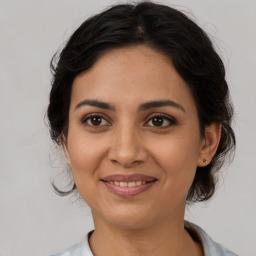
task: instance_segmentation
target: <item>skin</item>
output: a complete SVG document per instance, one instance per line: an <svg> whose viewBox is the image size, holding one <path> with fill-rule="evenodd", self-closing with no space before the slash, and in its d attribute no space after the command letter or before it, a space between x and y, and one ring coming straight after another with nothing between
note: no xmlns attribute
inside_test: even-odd
<svg viewBox="0 0 256 256"><path fill-rule="evenodd" d="M77 188L85 202L91 207L95 226L95 230L90 239L90 246L95 256L136 255L172 256L183 255L203 255L201 244L194 241L184 227L184 216L186 196L193 181L197 166L205 166L204 159L209 163L217 149L220 136L220 127L217 123L206 127L204 137L200 135L199 123L196 105L189 88L177 72L169 58L158 52L146 46L141 45L112 50L101 57L90 69L75 78L72 89L69 117L68 135L63 137L63 144L69 167L71 168ZM135 174L133 173L145 174L158 179L148 190L131 197L122 197L109 191L101 179L106 176L114 174ZM147 101L170 100L182 106L164 106L141 110L139 106ZM116 109L105 109L80 103L87 99L102 101L112 105ZM173 120L164 119L160 123L153 122L152 118L161 114L165 114ZM97 124L93 126L92 119L86 117L92 113L102 117Z"/></svg>

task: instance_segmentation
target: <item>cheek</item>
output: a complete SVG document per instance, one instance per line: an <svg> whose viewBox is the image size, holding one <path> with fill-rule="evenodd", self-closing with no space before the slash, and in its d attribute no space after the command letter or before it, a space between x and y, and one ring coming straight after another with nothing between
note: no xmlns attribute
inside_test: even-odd
<svg viewBox="0 0 256 256"><path fill-rule="evenodd" d="M97 179L97 173L96 171L102 160L105 154L106 150L106 143L104 143L104 140L98 140L92 137L82 136L71 136L69 139L69 151L71 159L73 175L77 185L86 182L86 180Z"/></svg>
<svg viewBox="0 0 256 256"><path fill-rule="evenodd" d="M186 136L178 136L168 139L164 140L163 139L162 143L155 143L154 152L151 153L153 154L156 162L160 167L166 177L165 181L166 189L170 189L170 188L179 190L180 189L185 188L185 190L188 190L193 180L197 166L197 162L199 153L199 146L198 139L192 136L190 138Z"/></svg>
<svg viewBox="0 0 256 256"><path fill-rule="evenodd" d="M104 140L98 141L95 139L83 137L78 137L74 136L70 138L70 142L69 147L72 165L72 171L74 180L77 188L80 194L86 203L91 207L95 207L96 202L95 197L97 194L99 182L99 174L98 170L104 158L106 145L105 146Z"/></svg>

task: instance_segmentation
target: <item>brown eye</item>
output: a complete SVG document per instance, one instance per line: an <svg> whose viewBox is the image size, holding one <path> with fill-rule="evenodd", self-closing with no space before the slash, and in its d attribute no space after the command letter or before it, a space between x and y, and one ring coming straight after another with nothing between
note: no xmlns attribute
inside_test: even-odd
<svg viewBox="0 0 256 256"><path fill-rule="evenodd" d="M92 117L91 120L91 124L95 126L99 126L101 124L102 120L102 118L100 117Z"/></svg>
<svg viewBox="0 0 256 256"><path fill-rule="evenodd" d="M155 126L162 126L164 122L164 119L161 117L154 117L152 120L152 124Z"/></svg>
<svg viewBox="0 0 256 256"><path fill-rule="evenodd" d="M93 115L88 117L87 117L81 122L85 123L90 126L94 127L98 127L110 125L108 121L106 119L99 115Z"/></svg>
<svg viewBox="0 0 256 256"><path fill-rule="evenodd" d="M162 128L167 127L173 125L177 123L176 120L167 115L163 114L160 114L155 116L150 119L149 120L146 124L146 126L157 127L164 127Z"/></svg>

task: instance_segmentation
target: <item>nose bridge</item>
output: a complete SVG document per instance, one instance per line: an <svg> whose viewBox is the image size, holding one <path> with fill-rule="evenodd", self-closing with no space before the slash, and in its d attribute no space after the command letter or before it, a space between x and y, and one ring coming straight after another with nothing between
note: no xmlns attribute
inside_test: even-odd
<svg viewBox="0 0 256 256"><path fill-rule="evenodd" d="M113 134L113 139L111 148L109 153L109 157L111 161L117 162L122 165L127 167L132 166L136 163L145 161L146 157L146 151L144 147L142 139L139 133L139 129L136 125L129 122L122 122L116 126L116 128Z"/></svg>

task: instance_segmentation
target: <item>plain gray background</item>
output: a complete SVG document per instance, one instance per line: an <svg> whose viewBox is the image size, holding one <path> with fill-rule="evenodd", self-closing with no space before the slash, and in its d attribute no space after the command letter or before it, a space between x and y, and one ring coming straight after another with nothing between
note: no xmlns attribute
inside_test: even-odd
<svg viewBox="0 0 256 256"><path fill-rule="evenodd" d="M110 5L121 1L100 0L96 1L76 0L11 0L0 0L0 113L1 121L0 143L0 256L24 256L33 255L42 256L62 250L79 241L93 227L89 208L74 197L59 198L52 190L49 180L66 166L60 150L55 149L51 141L43 118L47 107L51 76L49 69L49 63L52 56L84 19ZM243 256L255 256L256 222L256 185L255 151L256 113L256 56L255 52L256 38L256 0L170 0L168 1L158 1L192 13L197 21L212 37L225 63L236 114L234 127L237 137L237 147L235 159L231 165L221 173L218 191L212 200L206 204L199 204L189 208L187 212L187 219L191 220L203 227L215 240Z"/></svg>

